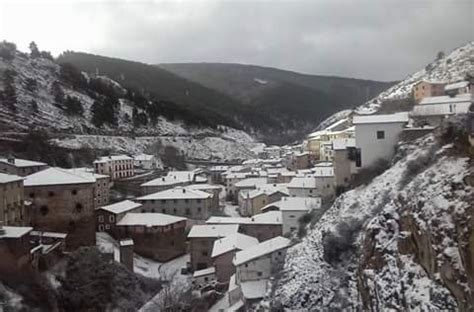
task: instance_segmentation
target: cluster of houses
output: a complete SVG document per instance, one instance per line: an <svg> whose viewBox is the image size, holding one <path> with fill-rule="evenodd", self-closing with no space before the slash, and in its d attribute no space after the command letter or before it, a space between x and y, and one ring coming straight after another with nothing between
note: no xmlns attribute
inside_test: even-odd
<svg viewBox="0 0 474 312"><path fill-rule="evenodd" d="M38 270L47 269L59 259L64 251L95 244L96 231L108 233L119 243L115 258L133 271L133 253L162 262L166 262L184 254L191 254L187 270L193 273L193 286L196 294L203 292L210 285L227 284L230 310L243 310L258 302L267 295L271 285L271 277L282 268L287 250L295 241L304 216L320 209L341 191L351 186L354 176L362 169L369 168L382 158L388 160L393 156L396 144L406 132L431 130L446 116L467 113L473 102L473 85L467 81L445 84L422 81L413 87L413 97L417 103L412 111L381 115L368 115L352 116L338 121L324 129L310 134L303 144L283 147L273 146L264 148L257 158L248 160L239 165L220 165L186 171L170 171L158 177L154 175L139 185L141 195L121 201L110 203L110 188L114 181L129 181L139 172L160 169L162 164L155 156L142 154L137 156L115 155L102 157L93 162L93 168L79 168L67 169L51 167L44 163L8 157L0 161L0 275L19 278ZM223 201L232 202L239 216L226 216Z"/></svg>

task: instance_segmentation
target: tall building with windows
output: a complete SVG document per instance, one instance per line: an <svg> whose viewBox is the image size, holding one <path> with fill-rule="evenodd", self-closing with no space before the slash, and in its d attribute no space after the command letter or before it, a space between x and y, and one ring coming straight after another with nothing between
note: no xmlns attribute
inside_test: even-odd
<svg viewBox="0 0 474 312"><path fill-rule="evenodd" d="M73 249L80 246L95 245L94 185L96 181L94 178L81 176L70 172L64 169L52 167L25 177L24 183L25 195L27 199L32 202L29 209L31 224L36 230L45 231L67 233L66 245L68 249Z"/></svg>
<svg viewBox="0 0 474 312"><path fill-rule="evenodd" d="M0 173L0 221L3 225L16 226L26 225L27 221L27 216L24 209L24 203L23 198L24 194L23 183L23 178L19 176L15 175Z"/></svg>

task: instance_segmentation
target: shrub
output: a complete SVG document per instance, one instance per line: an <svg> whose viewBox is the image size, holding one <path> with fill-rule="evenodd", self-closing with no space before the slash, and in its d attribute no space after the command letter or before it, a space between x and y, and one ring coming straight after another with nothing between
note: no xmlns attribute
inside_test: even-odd
<svg viewBox="0 0 474 312"><path fill-rule="evenodd" d="M334 266L335 265L343 260L345 255L352 253L354 250L354 243L362 227L363 222L361 220L353 219L341 221L337 226L334 232L327 232L323 233L322 241L323 247L323 257L326 262Z"/></svg>
<svg viewBox="0 0 474 312"><path fill-rule="evenodd" d="M370 183L375 177L381 174L390 167L390 162L384 159L379 159L371 166L367 168L361 169L355 176L352 183L352 186L355 187L362 185L366 185Z"/></svg>
<svg viewBox="0 0 474 312"><path fill-rule="evenodd" d="M0 44L0 57L5 61L10 61L14 59L16 50L16 46L14 43L8 42L4 40Z"/></svg>
<svg viewBox="0 0 474 312"><path fill-rule="evenodd" d="M74 116L75 115L79 116L83 116L84 110L82 103L79 99L75 97L67 96L67 97L64 104L65 109L65 113L68 115Z"/></svg>

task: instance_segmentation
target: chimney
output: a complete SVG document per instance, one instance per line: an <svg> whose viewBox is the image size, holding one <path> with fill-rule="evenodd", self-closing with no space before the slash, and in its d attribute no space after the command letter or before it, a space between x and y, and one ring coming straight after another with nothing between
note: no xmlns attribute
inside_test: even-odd
<svg viewBox="0 0 474 312"><path fill-rule="evenodd" d="M119 241L119 247L114 249L114 255L115 261L116 261L122 264L129 270L133 272L134 268L134 243L132 239L124 239Z"/></svg>
<svg viewBox="0 0 474 312"><path fill-rule="evenodd" d="M7 162L11 164L15 164L15 157L11 154L10 154L7 159Z"/></svg>

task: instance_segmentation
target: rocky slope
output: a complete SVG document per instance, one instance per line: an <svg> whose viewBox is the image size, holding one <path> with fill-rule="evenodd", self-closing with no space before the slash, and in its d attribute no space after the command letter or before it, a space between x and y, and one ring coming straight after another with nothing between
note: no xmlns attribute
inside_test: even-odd
<svg viewBox="0 0 474 312"><path fill-rule="evenodd" d="M416 141L401 143L391 167L368 184L347 192L338 197L333 205L314 226L300 244L290 249L284 271L276 287L274 296L271 300L273 305L291 309L316 310L360 310L383 311L391 310L436 311L469 310L474 307L473 287L474 283L474 229L473 225L474 209L474 195L472 183L472 161L466 152L467 136L462 124L456 122L435 135L431 134Z"/></svg>

